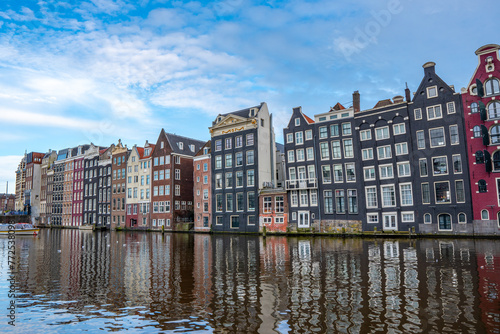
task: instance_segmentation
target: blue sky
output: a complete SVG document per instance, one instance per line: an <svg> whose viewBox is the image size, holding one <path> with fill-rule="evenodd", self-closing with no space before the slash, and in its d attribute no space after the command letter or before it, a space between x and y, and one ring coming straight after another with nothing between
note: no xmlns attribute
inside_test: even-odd
<svg viewBox="0 0 500 334"><path fill-rule="evenodd" d="M79 1L22 1L4 0L0 4L0 191L4 193L7 180L10 192L14 192L15 169L25 150L43 152L49 149L61 149L91 142L104 146L117 142L119 138L129 147L155 141L162 127L169 132L204 140L209 140L208 128L216 115L267 102L274 119L277 140L282 142L282 129L287 123L293 107L301 106L307 115L328 111L337 101L350 107L353 91L360 90L362 109L371 108L378 100L404 94L405 81L413 92L424 74L421 65L428 61L437 62L436 71L445 81L459 89L466 86L477 64L475 50L485 44L500 43L498 20L500 5L495 1L431 0L412 1L406 0L375 1L361 0L354 2L325 0L311 1L155 1L101 0Z"/></svg>

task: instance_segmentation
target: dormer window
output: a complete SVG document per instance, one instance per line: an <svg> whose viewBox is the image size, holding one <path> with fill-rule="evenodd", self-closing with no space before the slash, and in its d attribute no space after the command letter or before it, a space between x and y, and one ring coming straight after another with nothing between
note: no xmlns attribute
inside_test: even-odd
<svg viewBox="0 0 500 334"><path fill-rule="evenodd" d="M438 93L437 88L437 86L431 86L433 87L428 87L427 90L427 98L430 98L437 97Z"/></svg>
<svg viewBox="0 0 500 334"><path fill-rule="evenodd" d="M146 156L149 155L149 149L145 149L145 154Z"/></svg>
<svg viewBox="0 0 500 334"><path fill-rule="evenodd" d="M217 123L219 123L221 121L221 117L218 117L217 119Z"/></svg>
<svg viewBox="0 0 500 334"><path fill-rule="evenodd" d="M179 149L183 150L183 142L179 142L178 145Z"/></svg>
<svg viewBox="0 0 500 334"><path fill-rule="evenodd" d="M195 146L193 145L189 145L191 152L194 152L195 148Z"/></svg>
<svg viewBox="0 0 500 334"><path fill-rule="evenodd" d="M300 118L295 118L295 126L300 126Z"/></svg>
<svg viewBox="0 0 500 334"><path fill-rule="evenodd" d="M205 155L208 154L208 148L204 148L204 153Z"/></svg>
<svg viewBox="0 0 500 334"><path fill-rule="evenodd" d="M253 109L250 109L250 117L254 117L255 115L255 109L251 108Z"/></svg>

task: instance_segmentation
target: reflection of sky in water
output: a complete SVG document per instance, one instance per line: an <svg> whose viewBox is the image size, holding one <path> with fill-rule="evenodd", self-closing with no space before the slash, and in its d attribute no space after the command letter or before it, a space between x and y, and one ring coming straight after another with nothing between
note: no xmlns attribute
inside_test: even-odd
<svg viewBox="0 0 500 334"><path fill-rule="evenodd" d="M131 333L154 332L233 333L238 332L261 333L293 333L308 332L369 333L382 332L422 333L433 332L476 333L486 332L499 333L500 323L499 289L500 277L500 240L364 240L358 239L259 237L253 236L205 235L142 233L82 233L76 230L44 230L39 238L18 239L16 243L16 260L19 264L16 332L58 333L72 331L126 331ZM7 239L0 239L0 309L9 306L7 274ZM2 332L11 330L4 321L0 326Z"/></svg>

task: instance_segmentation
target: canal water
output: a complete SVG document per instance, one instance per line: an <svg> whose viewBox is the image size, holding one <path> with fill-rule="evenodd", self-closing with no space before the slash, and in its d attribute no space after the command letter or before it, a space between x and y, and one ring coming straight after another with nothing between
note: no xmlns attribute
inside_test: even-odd
<svg viewBox="0 0 500 334"><path fill-rule="evenodd" d="M38 237L17 236L15 240L15 257L9 258L7 237L0 238L0 332L51 333L113 331L135 333L444 333L500 333L500 240L436 239L409 240L274 237L227 235L211 235L109 232L95 232L53 229L41 231ZM15 264L15 298L9 295L9 260ZM15 302L15 327L9 326L8 307Z"/></svg>

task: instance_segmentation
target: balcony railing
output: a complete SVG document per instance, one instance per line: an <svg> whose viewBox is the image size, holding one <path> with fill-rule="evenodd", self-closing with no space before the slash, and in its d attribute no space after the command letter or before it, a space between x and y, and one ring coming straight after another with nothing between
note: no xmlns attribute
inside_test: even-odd
<svg viewBox="0 0 500 334"><path fill-rule="evenodd" d="M306 179L305 179L286 180L286 190L298 190L313 189L317 189L317 178L308 178Z"/></svg>

